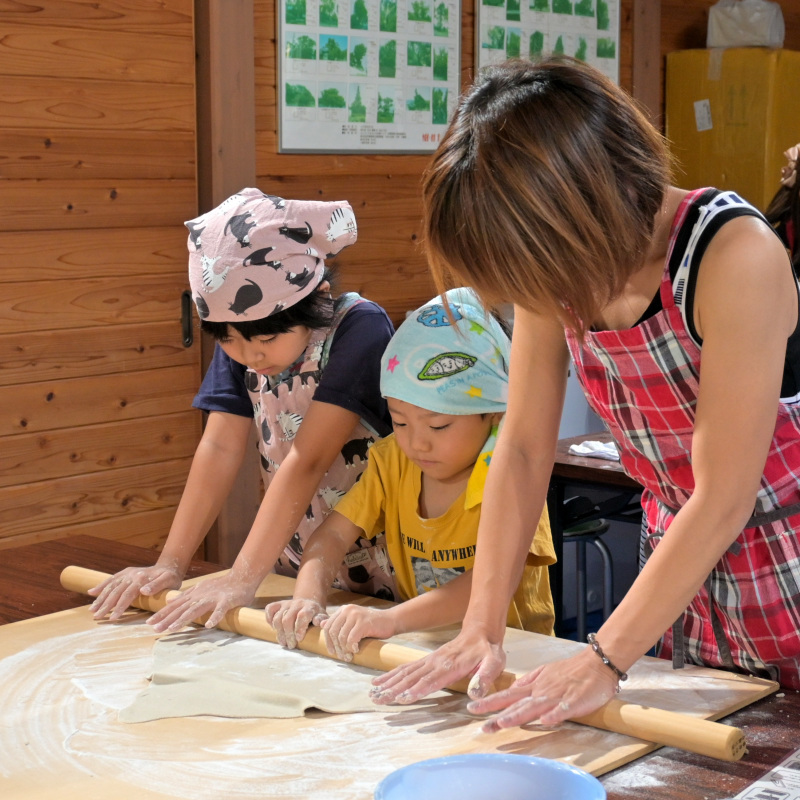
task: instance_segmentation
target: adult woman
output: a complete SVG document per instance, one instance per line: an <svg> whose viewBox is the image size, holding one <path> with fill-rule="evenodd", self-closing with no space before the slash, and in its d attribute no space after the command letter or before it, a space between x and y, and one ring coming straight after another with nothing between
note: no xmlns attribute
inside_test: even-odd
<svg viewBox="0 0 800 800"><path fill-rule="evenodd" d="M668 185L669 161L661 138L625 93L590 66L556 57L536 63L510 62L485 72L461 102L426 175L424 187L428 254L440 286L454 280L474 287L486 303L515 302L508 414L492 463L484 501L470 604L460 637L425 660L375 679L378 702L408 702L472 672L472 697L482 699L503 665L503 614L532 532L527 522L538 517L545 498L554 453L570 354L589 400L614 435L625 469L646 487L643 502L653 552L625 598L597 634L595 642L574 657L537 669L510 689L471 704L474 712L504 711L485 725L490 730L538 719L549 725L594 710L615 694L628 668L678 620L688 661L777 677L787 686L800 687L800 551L794 526L800 525L800 409L789 402L797 392L798 289L783 246L759 213L732 193L683 191ZM661 654L672 652L672 637L666 633Z"/></svg>

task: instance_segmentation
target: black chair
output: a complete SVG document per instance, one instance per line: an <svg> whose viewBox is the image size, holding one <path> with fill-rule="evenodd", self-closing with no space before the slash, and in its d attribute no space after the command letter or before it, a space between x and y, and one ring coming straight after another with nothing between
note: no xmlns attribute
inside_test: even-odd
<svg viewBox="0 0 800 800"><path fill-rule="evenodd" d="M588 497L576 496L564 500L564 521L563 544L572 543L576 544L576 590L577 612L576 619L577 641L586 641L588 605L586 551L587 545L594 545L603 560L603 621L609 617L613 609L613 565L611 552L601 537L609 530L610 524L604 519L594 516L598 508Z"/></svg>

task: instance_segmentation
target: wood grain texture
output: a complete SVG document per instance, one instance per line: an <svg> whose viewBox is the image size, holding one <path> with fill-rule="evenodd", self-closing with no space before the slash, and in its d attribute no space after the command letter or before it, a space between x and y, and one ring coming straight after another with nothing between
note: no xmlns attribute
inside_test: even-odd
<svg viewBox="0 0 800 800"><path fill-rule="evenodd" d="M193 135L189 132L108 131L101 136L87 136L86 132L68 130L55 132L50 129L33 130L0 128L0 178L11 180L60 180L81 181L86 179L125 180L194 180L195 166L195 145Z"/></svg>
<svg viewBox="0 0 800 800"><path fill-rule="evenodd" d="M187 232L181 224L160 227L132 228L109 227L99 231L91 229L72 229L67 236L60 230L37 230L34 236L28 231L0 232L0 250L4 255L3 268L0 272L0 283L28 281L35 277L36 281L106 277L129 278L137 275L149 283L164 274L186 274L187 254L186 246ZM15 197L8 197L8 202L14 202Z"/></svg>
<svg viewBox="0 0 800 800"><path fill-rule="evenodd" d="M123 92L117 82L88 79L20 76L4 82L3 92L0 96L0 119L4 120L4 127L68 130L103 130L192 131L194 123L194 102L193 89L189 84L125 83Z"/></svg>
<svg viewBox="0 0 800 800"><path fill-rule="evenodd" d="M18 537L46 529L57 529L82 523L96 522L105 519L110 526L117 517L138 512L151 511L178 504L189 469L190 459L181 459L127 468L55 479L17 486L0 488L0 527L9 546Z"/></svg>
<svg viewBox="0 0 800 800"><path fill-rule="evenodd" d="M109 30L150 34L156 31L162 35L168 34L184 38L192 36L192 5L184 0L105 0L101 3L76 0L1 0L0 5L0 23L9 24L13 22L70 27L108 34Z"/></svg>
<svg viewBox="0 0 800 800"><path fill-rule="evenodd" d="M99 324L134 323L143 324L180 319L180 295L187 287L186 276L165 274L159 281L125 281L108 278L39 282L34 288L30 283L6 284L0 304L0 332L52 329L56 327L68 328ZM59 325L53 324L56 313Z"/></svg>
<svg viewBox="0 0 800 800"><path fill-rule="evenodd" d="M183 348L181 325L181 295L187 287L184 221L197 214L194 17L192 0L111 0L99 4L76 0L0 0L0 258L0 391L1 485L9 522L0 526L0 546L89 531L114 531L114 519L147 515L142 527L124 525L124 536L149 545L163 542L180 495L180 488L200 431L200 414L189 409L200 380L200 347Z"/></svg>
<svg viewBox="0 0 800 800"><path fill-rule="evenodd" d="M0 74L15 76L57 77L66 74L76 78L97 79L132 82L144 82L194 85L194 73L185 67L195 58L191 36L175 37L152 31L146 36L133 32L111 30L98 37L97 31L51 25L43 26L39 23L14 22L6 20L0 45Z"/></svg>
<svg viewBox="0 0 800 800"><path fill-rule="evenodd" d="M4 387L0 389L0 436L22 433L32 433L181 412L189 409L198 385L195 365L190 365L169 369L122 373L112 380L104 376L88 377ZM81 432L77 431L73 434L78 438Z"/></svg>
<svg viewBox="0 0 800 800"><path fill-rule="evenodd" d="M180 325L172 319L166 322L143 325L136 324L67 329L58 331L58 347L53 346L54 333L50 331L16 333L0 335L0 386L120 373L192 365L196 364L196 353L182 344ZM194 317L194 335L199 336L199 321Z"/></svg>
<svg viewBox="0 0 800 800"><path fill-rule="evenodd" d="M42 475L58 475L64 477L155 463L159 461L192 458L200 434L201 416L199 410L82 427L78 438L72 430L57 430L40 433L0 437L0 487L39 481Z"/></svg>
<svg viewBox="0 0 800 800"><path fill-rule="evenodd" d="M56 528L44 528L6 538L0 538L0 550L4 551L36 544L61 540L71 543L75 537L88 536L144 548L160 549L165 541L174 516L174 507L165 507L156 510L133 513L69 524ZM153 556L147 562L141 561L136 563L154 563L157 556ZM0 557L0 564L4 563L4 558Z"/></svg>
<svg viewBox="0 0 800 800"><path fill-rule="evenodd" d="M115 539L81 535L76 535L60 541L51 541L5 549L0 560L0 584L5 588L0 594L0 625L84 605L88 602L85 595L64 590L59 583L59 576L64 567L77 562L90 568L113 573L127 566L152 564L157 555L148 545L134 546ZM187 572L187 579L217 571L221 566L193 559ZM142 530L146 532L149 523L143 519L148 515L130 515L138 517Z"/></svg>
<svg viewBox="0 0 800 800"><path fill-rule="evenodd" d="M65 180L34 181L30 180L11 180L0 182L0 230L35 231L46 229L75 229L121 227L141 228L172 224L179 231L186 219L192 218L196 204L196 192L193 180L133 180L87 179L81 181Z"/></svg>

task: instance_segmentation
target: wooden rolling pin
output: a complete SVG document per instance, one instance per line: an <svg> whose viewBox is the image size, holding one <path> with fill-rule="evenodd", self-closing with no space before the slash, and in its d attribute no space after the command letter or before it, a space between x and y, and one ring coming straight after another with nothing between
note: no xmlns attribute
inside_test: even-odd
<svg viewBox="0 0 800 800"><path fill-rule="evenodd" d="M746 751L745 737L740 729L719 723L665 710L612 699L605 706L585 716L572 718L571 721L652 742L727 761L738 761ZM374 639L363 640L351 663L381 671L387 671L424 657L428 652L410 647ZM228 612L217 627L232 632L277 644L276 632L266 621L264 610L241 607ZM61 573L60 580L63 588L88 595L88 590L110 577L105 573L69 565ZM310 627L304 639L297 644L300 649L332 659L319 628ZM154 613L180 593L174 590L136 598L131 605ZM508 688L518 677L513 672L503 672L495 682L496 690ZM447 688L466 694L469 680L463 679ZM200 625L205 621L207 615L194 620Z"/></svg>

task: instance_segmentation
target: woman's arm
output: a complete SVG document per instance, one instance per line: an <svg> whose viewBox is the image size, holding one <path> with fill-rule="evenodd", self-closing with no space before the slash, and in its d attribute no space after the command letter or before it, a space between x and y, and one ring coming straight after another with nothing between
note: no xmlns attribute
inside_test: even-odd
<svg viewBox="0 0 800 800"><path fill-rule="evenodd" d="M192 587L151 617L149 621L157 631L177 630L202 614L211 613L205 627L214 627L229 609L250 603L261 581L270 570L295 532L324 475L351 435L359 420L358 415L335 405L312 401L289 452L270 483L248 536L229 573L220 578L205 581Z"/></svg>
<svg viewBox="0 0 800 800"><path fill-rule="evenodd" d="M479 697L502 670L504 663L502 645L509 603L520 580L530 545L544 506L554 459L567 376L568 355L562 324L516 307L509 377L509 401L505 420L492 459L483 498L471 595L461 632L457 638L421 661L394 670L376 679L375 697L378 702L411 702L477 671L473 695Z"/></svg>
<svg viewBox="0 0 800 800"><path fill-rule="evenodd" d="M188 478L165 545L155 565L150 567L130 567L112 576L89 592L97 596L91 608L96 619L108 616L112 620L118 619L139 593L150 595L166 589L178 588L194 553L216 517L229 493L243 459L252 429L252 418L212 411L209 415L204 431L193 458Z"/></svg>
<svg viewBox="0 0 800 800"><path fill-rule="evenodd" d="M778 240L759 220L739 218L725 226L708 248L698 277L695 316L703 344L700 384L692 449L695 489L617 609L597 633L597 640L612 663L625 672L680 616L731 543L736 540L752 511L774 429L787 339L797 323L797 295L788 261ZM519 682L518 686L471 706L477 713L507 709L485 726L490 730L517 725L539 717L544 724L555 724L567 718L591 712L613 696L617 678L588 647L572 659L547 665Z"/></svg>

